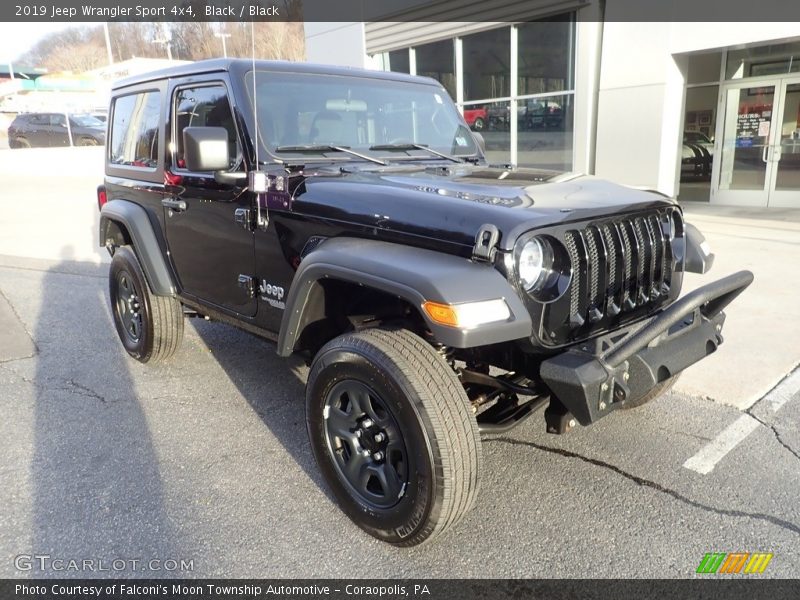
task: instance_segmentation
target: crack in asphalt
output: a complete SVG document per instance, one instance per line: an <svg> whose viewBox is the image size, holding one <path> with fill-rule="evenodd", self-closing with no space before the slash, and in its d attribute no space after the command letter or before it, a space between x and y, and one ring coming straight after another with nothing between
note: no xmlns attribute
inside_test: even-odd
<svg viewBox="0 0 800 600"><path fill-rule="evenodd" d="M106 403L106 398L90 388L70 379L65 382L72 388L59 388L71 393L87 397L98 400L103 403Z"/></svg>
<svg viewBox="0 0 800 600"><path fill-rule="evenodd" d="M69 393L97 400L104 404L108 403L106 398L92 389L71 379L64 381L68 386L54 387L42 384L0 363L0 368L13 376L18 377L21 381L34 387L38 390L47 391L65 391Z"/></svg>
<svg viewBox="0 0 800 600"><path fill-rule="evenodd" d="M678 492L651 480L646 479L630 473L615 465L606 462L602 460L589 457L567 450L552 447L532 442L503 437L486 439L486 443L495 442L500 442L512 445L525 446L567 458L574 458L592 465L609 470L643 487L647 487L669 496L685 504L705 511L724 516L746 518L768 522L780 528L800 535L800 526L791 522L769 514L726 509L707 505L687 497Z"/></svg>
<svg viewBox="0 0 800 600"><path fill-rule="evenodd" d="M777 442L796 458L800 460L800 453L783 440L780 433L775 425L767 422L762 419L751 412L751 408L744 412L763 426L771 430Z"/></svg>

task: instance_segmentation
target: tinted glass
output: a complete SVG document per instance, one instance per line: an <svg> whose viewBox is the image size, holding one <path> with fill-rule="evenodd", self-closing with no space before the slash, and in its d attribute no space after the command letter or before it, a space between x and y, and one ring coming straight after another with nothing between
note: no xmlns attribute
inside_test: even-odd
<svg viewBox="0 0 800 600"><path fill-rule="evenodd" d="M481 104L474 104L463 106L463 118L472 130L480 132L484 139L486 146L485 155L490 164L508 164L510 160L510 103L506 101Z"/></svg>
<svg viewBox="0 0 800 600"><path fill-rule="evenodd" d="M100 128L104 128L105 124L101 121L93 116L89 115L71 115L71 121L74 125L82 127Z"/></svg>
<svg viewBox="0 0 800 600"><path fill-rule="evenodd" d="M523 95L536 94L573 89L573 54L574 24L571 15L564 15L558 18L544 21L522 24L518 28L518 94Z"/></svg>
<svg viewBox="0 0 800 600"><path fill-rule="evenodd" d="M572 166L573 114L573 95L543 97L518 101L517 115L518 135L518 164L522 166L530 166L549 169L568 171Z"/></svg>
<svg viewBox="0 0 800 600"><path fill-rule="evenodd" d="M455 66L454 43L452 39L416 47L415 51L416 59L416 69L418 75L431 77L439 81L445 88L454 100L456 96L456 87Z"/></svg>
<svg viewBox="0 0 800 600"><path fill-rule="evenodd" d="M466 155L475 154L476 148L472 136L463 124L456 108L444 90L438 86L362 77L259 72L257 76L258 121L261 139L271 152L282 155L299 152L290 150L278 150L279 147L306 145L330 145L345 146L373 156L387 156L398 159L409 158L403 151L369 150L376 145L411 143L425 145L440 152ZM325 151L303 151L302 156L325 155L339 159L350 159L346 153ZM431 157L422 150L411 153ZM252 87L251 79L246 85L249 91ZM269 91L280 90L279 94Z"/></svg>
<svg viewBox="0 0 800 600"><path fill-rule="evenodd" d="M720 51L715 53L691 55L688 59L687 83L694 84L719 81L720 75L722 54Z"/></svg>
<svg viewBox="0 0 800 600"><path fill-rule="evenodd" d="M800 72L800 41L791 43L775 44L770 45L729 51L726 66L726 79L738 79L746 77L758 77L793 73Z"/></svg>
<svg viewBox="0 0 800 600"><path fill-rule="evenodd" d="M410 66L409 53L408 49L404 49L388 52L388 70L396 72L410 73Z"/></svg>
<svg viewBox="0 0 800 600"><path fill-rule="evenodd" d="M510 31L508 27L501 28L463 37L464 87L464 99L468 101L508 96L510 95Z"/></svg>
<svg viewBox="0 0 800 600"><path fill-rule="evenodd" d="M237 163L239 154L236 130L225 87L220 85L181 89L176 94L174 123L175 127L175 163L178 168L184 168L183 145L183 129L188 126L205 126L222 127L226 129L228 133L230 164L231 168Z"/></svg>
<svg viewBox="0 0 800 600"><path fill-rule="evenodd" d="M150 168L155 168L158 163L159 148L158 141L158 133L160 109L160 92L153 91L116 98L114 105L110 150L110 162L114 164Z"/></svg>

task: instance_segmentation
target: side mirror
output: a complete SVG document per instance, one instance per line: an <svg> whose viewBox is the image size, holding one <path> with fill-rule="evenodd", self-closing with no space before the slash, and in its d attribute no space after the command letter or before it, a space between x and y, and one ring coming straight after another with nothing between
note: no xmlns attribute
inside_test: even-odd
<svg viewBox="0 0 800 600"><path fill-rule="evenodd" d="M221 171L229 169L230 163L228 133L224 127L203 127L186 127L183 131L183 141L185 165L188 170L197 172L206 171Z"/></svg>
<svg viewBox="0 0 800 600"><path fill-rule="evenodd" d="M481 133L476 132L472 132L473 137L484 155L486 151L486 145L485 140Z"/></svg>

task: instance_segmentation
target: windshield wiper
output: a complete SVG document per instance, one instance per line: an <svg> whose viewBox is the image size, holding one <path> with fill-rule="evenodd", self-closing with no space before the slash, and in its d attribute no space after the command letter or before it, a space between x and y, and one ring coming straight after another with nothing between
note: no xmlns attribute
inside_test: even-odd
<svg viewBox="0 0 800 600"><path fill-rule="evenodd" d="M299 145L291 145L279 146L275 148L275 152L342 152L380 165L387 166L386 161L357 152L348 147L331 145L318 144L301 144Z"/></svg>
<svg viewBox="0 0 800 600"><path fill-rule="evenodd" d="M461 158L446 154L430 148L425 145L413 143L391 143L387 144L373 145L369 149L374 151L389 150L422 150L434 155L459 163L464 162Z"/></svg>

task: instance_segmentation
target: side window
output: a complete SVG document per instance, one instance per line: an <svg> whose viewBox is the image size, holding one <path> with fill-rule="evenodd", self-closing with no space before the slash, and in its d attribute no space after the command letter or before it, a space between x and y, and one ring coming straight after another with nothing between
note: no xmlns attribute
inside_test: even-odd
<svg viewBox="0 0 800 600"><path fill-rule="evenodd" d="M29 123L33 125L50 125L49 115L34 115L29 118Z"/></svg>
<svg viewBox="0 0 800 600"><path fill-rule="evenodd" d="M147 92L118 97L114 103L110 142L110 164L150 168L157 167L159 153L158 136L160 109L160 94L156 91Z"/></svg>
<svg viewBox="0 0 800 600"><path fill-rule="evenodd" d="M179 89L176 94L174 106L175 113L173 118L174 128L175 166L180 169L185 168L183 141L183 128L190 126L207 126L222 127L227 130L229 147L230 167L235 166L239 161L240 154L234 121L225 87L221 85Z"/></svg>
<svg viewBox="0 0 800 600"><path fill-rule="evenodd" d="M55 126L66 126L65 116L61 114L51 114L50 117L50 125Z"/></svg>

